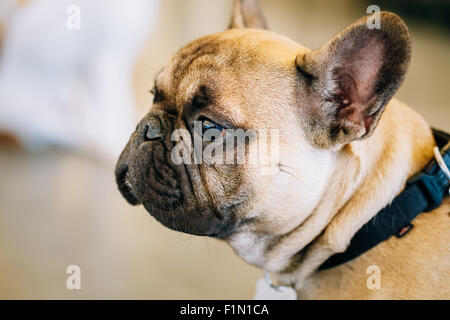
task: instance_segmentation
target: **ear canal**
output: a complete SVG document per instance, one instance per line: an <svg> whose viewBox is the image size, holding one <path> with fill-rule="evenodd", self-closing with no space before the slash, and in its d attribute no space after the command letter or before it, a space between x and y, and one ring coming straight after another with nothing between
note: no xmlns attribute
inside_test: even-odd
<svg viewBox="0 0 450 320"><path fill-rule="evenodd" d="M238 28L247 28L264 29L268 29L267 26L266 20L258 4L258 0L234 0L233 11L232 18L230 22L229 29Z"/></svg>
<svg viewBox="0 0 450 320"><path fill-rule="evenodd" d="M312 87L319 95L320 111L314 109L313 116L320 112L320 122L316 119L309 119L315 128L311 128L314 132L314 140L320 141L324 146L329 146L343 145L357 139L362 139L371 135L377 124L387 104L402 82L410 62L411 45L407 27L397 15L387 12L380 12L380 29L369 29L367 25L368 16L359 20L334 37L330 42L320 49L307 54L297 57L296 62L300 69L314 77Z"/></svg>

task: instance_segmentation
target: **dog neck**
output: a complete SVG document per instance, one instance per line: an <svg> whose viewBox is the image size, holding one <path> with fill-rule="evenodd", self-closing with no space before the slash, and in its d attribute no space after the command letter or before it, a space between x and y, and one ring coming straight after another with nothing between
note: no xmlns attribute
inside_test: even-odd
<svg viewBox="0 0 450 320"><path fill-rule="evenodd" d="M229 242L238 254L245 260L260 267L275 273L281 283L294 285L300 291L307 278L313 274L321 264L334 254L345 251L355 233L401 192L408 178L417 171L421 170L432 157L434 141L430 127L421 116L400 102L391 100L373 135L365 140L350 143L337 152L335 168L323 197L305 221L288 233L278 237L264 236L248 231L239 234ZM247 245L242 246L242 241L247 241ZM240 243L239 248L232 243Z"/></svg>

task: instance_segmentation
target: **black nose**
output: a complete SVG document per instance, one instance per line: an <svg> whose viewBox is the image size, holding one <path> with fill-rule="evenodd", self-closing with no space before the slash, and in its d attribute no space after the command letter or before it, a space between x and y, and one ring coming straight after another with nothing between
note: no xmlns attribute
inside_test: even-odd
<svg viewBox="0 0 450 320"><path fill-rule="evenodd" d="M163 137L161 127L161 122L159 118L153 117L149 119L148 119L146 123L143 131L144 137L143 137L145 141L148 141L160 139Z"/></svg>

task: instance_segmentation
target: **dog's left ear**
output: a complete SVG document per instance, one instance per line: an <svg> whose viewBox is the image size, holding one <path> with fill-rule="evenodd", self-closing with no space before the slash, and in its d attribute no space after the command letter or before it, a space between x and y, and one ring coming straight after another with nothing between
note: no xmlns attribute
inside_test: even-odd
<svg viewBox="0 0 450 320"><path fill-rule="evenodd" d="M355 140L370 136L375 128L385 107L400 85L409 65L411 48L410 37L406 26L397 15L387 12L380 12L380 28L369 29L373 16L367 16L357 21L337 35L321 49L297 56L296 61L299 73L305 83L316 96L316 103L306 111L306 118L313 141L320 147L332 147L341 146Z"/></svg>
<svg viewBox="0 0 450 320"><path fill-rule="evenodd" d="M258 0L234 0L232 19L231 19L229 27L230 29L239 28L247 28L264 29L268 29L267 26L266 20L258 4Z"/></svg>

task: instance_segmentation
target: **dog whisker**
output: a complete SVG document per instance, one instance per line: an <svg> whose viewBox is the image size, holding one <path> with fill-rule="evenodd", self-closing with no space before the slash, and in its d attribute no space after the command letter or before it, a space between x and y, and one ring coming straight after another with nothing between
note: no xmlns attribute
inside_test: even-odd
<svg viewBox="0 0 450 320"><path fill-rule="evenodd" d="M280 171L284 172L290 175L299 181L303 181L297 175L292 172L291 172L293 169L294 171L296 170L292 167L279 163L279 167ZM291 171L286 169L289 168Z"/></svg>

